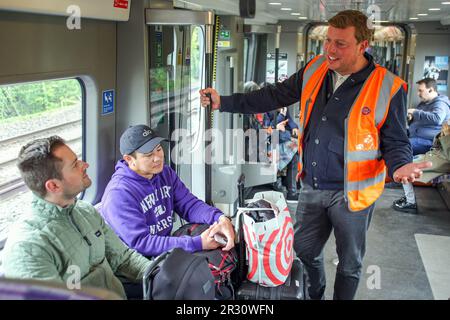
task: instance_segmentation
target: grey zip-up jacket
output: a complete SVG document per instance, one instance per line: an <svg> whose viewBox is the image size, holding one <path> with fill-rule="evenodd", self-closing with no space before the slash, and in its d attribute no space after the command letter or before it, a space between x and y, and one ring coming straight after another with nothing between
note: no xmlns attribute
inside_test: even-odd
<svg viewBox="0 0 450 320"><path fill-rule="evenodd" d="M434 137L440 132L443 123L447 122L450 118L450 102L447 96L443 95L439 95L428 103L420 102L413 114L413 119L409 127L410 137L412 138L417 137L433 141Z"/></svg>

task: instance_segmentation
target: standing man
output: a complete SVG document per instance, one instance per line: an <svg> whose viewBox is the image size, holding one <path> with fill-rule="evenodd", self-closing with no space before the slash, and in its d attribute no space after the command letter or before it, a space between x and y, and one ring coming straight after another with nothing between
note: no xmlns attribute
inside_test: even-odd
<svg viewBox="0 0 450 320"><path fill-rule="evenodd" d="M17 223L10 232L3 253L3 266L6 278L32 279L66 284L69 288L95 287L110 290L122 297L127 298L123 285L116 275L121 275L142 289L142 278L151 261L125 246L110 228L106 224L91 204L77 199L77 195L92 185L86 171L88 164L79 159L60 137L54 136L48 138L35 140L22 147L18 159L18 166L25 183L34 195L31 212Z"/></svg>
<svg viewBox="0 0 450 320"><path fill-rule="evenodd" d="M325 44L325 54L315 58L304 67L285 81L248 94L237 94L221 97L214 89L208 88L200 91L203 106L211 103L212 108L228 112L249 113L264 112L283 106L288 106L300 100L299 157L299 175L302 185L298 201L294 249L306 266L311 284L309 292L312 299L323 299L326 285L323 258L323 249L333 228L336 239L337 253L339 258L334 289L334 299L353 299L358 286L365 249L366 233L376 201L383 191L386 165L388 173L397 182L413 181L422 174L421 168L430 167L431 163L412 163L411 147L406 132L406 85L401 79L374 63L373 57L366 53L372 33L367 24L367 17L359 11L346 10L331 18ZM205 95L211 93L211 99Z"/></svg>
<svg viewBox="0 0 450 320"><path fill-rule="evenodd" d="M436 80L430 78L426 78L417 82L418 86L418 95L421 101L414 110L414 108L408 109L408 118L410 122L409 128L410 140L413 152L413 155L424 154L429 151L433 144L433 141L436 136L441 130L442 125L450 118L450 102L447 96L441 95L437 92L437 85Z"/></svg>

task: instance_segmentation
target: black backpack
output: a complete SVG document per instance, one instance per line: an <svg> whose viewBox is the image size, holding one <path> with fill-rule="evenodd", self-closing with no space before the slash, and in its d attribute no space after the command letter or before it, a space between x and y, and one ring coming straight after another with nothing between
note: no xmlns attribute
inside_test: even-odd
<svg viewBox="0 0 450 320"><path fill-rule="evenodd" d="M246 205L247 208L255 208L259 210L250 210L245 212L245 215L246 214L252 218L255 222L262 222L270 220L274 218L275 218L275 212L271 203L268 201L264 199L260 199L247 204ZM266 209L268 210L263 210Z"/></svg>
<svg viewBox="0 0 450 320"><path fill-rule="evenodd" d="M237 253L234 247L229 251L224 251L218 248L219 249L199 251L192 254L207 258L209 268L214 278L216 295L215 293L216 299L223 300L234 299L234 288L232 278L232 273L237 267ZM198 236L210 227L208 224L185 224L173 233L174 236Z"/></svg>
<svg viewBox="0 0 450 320"><path fill-rule="evenodd" d="M144 275L143 283L144 297L145 300L213 300L215 295L214 278L211 273L206 258L189 253L179 248L176 248L159 256L154 259Z"/></svg>

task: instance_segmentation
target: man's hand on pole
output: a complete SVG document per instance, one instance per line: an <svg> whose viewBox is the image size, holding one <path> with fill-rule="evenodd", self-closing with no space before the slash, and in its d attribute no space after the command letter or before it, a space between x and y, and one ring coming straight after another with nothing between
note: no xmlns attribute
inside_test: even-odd
<svg viewBox="0 0 450 320"><path fill-rule="evenodd" d="M220 96L215 89L211 88L207 88L199 91L200 94L201 104L204 108L211 104L212 110L214 110L219 109L220 105Z"/></svg>

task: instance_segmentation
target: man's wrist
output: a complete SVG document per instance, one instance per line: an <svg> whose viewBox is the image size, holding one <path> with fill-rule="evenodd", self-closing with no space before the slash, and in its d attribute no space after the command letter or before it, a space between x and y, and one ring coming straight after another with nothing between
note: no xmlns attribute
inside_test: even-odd
<svg viewBox="0 0 450 320"><path fill-rule="evenodd" d="M220 216L218 220L219 223L225 219L229 221L230 222L231 222L231 218L227 216L224 214Z"/></svg>

